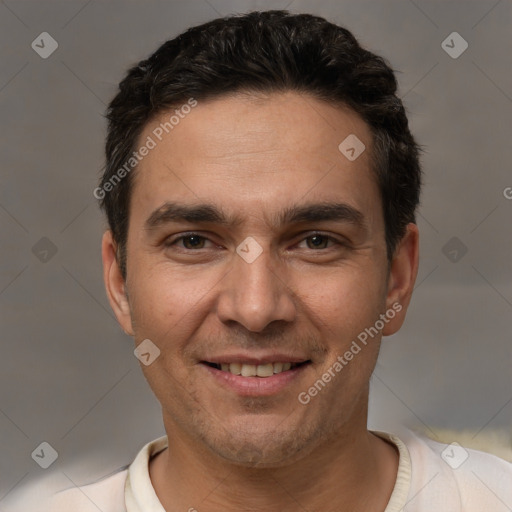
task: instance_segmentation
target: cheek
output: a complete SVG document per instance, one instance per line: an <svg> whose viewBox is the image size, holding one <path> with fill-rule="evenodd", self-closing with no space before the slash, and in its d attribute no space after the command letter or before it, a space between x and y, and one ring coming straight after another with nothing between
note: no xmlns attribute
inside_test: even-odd
<svg viewBox="0 0 512 512"><path fill-rule="evenodd" d="M157 264L140 265L140 272L134 264L130 284L130 304L136 339L150 338L162 348L172 346L172 351L179 350L196 328L198 324L212 306L212 299L215 293L215 286L220 277L218 273L206 270L202 271L195 269L193 274L190 270L173 269Z"/></svg>
<svg viewBox="0 0 512 512"><path fill-rule="evenodd" d="M385 303L385 281L382 276L376 274L375 268L347 268L339 269L319 279L319 275L309 278L305 271L300 277L300 284L296 294L303 299L305 307L310 311L312 318L316 318L322 331L330 330L332 334L356 335L370 325L372 325L379 316Z"/></svg>

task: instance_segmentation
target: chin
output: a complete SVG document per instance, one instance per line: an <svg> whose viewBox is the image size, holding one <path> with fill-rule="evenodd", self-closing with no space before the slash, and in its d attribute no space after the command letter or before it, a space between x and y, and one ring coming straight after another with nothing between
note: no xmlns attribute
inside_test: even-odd
<svg viewBox="0 0 512 512"><path fill-rule="evenodd" d="M288 465L310 453L321 441L325 433L320 429L292 428L286 428L279 431L279 424L270 431L268 423L263 431L261 424L258 429L243 429L246 424L234 429L226 429L223 434L212 438L208 435L203 437L203 442L208 445L209 449L217 455L234 464L246 467L279 467Z"/></svg>
<svg viewBox="0 0 512 512"><path fill-rule="evenodd" d="M271 467L280 467L289 464L295 459L296 451L291 445L293 443L287 443L283 445L269 447L267 443L241 442L240 443L232 442L228 445L213 447L217 454L233 464L249 468L254 467L266 468Z"/></svg>

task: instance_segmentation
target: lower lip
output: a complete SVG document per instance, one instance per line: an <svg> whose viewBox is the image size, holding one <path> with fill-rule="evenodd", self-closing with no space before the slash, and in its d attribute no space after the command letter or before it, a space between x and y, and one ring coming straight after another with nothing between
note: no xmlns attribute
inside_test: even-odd
<svg viewBox="0 0 512 512"><path fill-rule="evenodd" d="M283 372L267 377L244 377L220 370L203 363L199 364L224 388L234 392L241 396L249 396L253 397L260 396L270 396L278 393L283 390L299 377L311 363L306 363Z"/></svg>

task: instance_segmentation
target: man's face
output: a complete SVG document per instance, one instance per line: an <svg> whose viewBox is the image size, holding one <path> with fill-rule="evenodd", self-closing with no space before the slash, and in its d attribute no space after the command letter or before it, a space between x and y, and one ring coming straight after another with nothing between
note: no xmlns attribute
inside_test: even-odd
<svg viewBox="0 0 512 512"><path fill-rule="evenodd" d="M151 132L169 117L169 112L149 124L140 138L142 144L150 135L158 143L137 167L132 194L127 249L126 303L113 307L124 330L134 336L137 344L148 338L160 349L160 355L150 365L141 367L161 405L167 430L236 463L276 464L307 454L341 429L365 428L368 384L378 353L380 334L375 335L336 371L333 366L365 329L375 326L379 316L391 307L397 296L388 276L382 203L370 162L371 138L368 126L354 112L291 92L262 98L233 96L200 103L159 142ZM352 162L337 147L352 133L365 144L366 150ZM180 219L172 205L192 209L209 204L208 215ZM332 376L327 383L305 404L307 391L327 372ZM386 322L385 334L398 329L401 318ZM305 208L336 203L336 209ZM239 372L250 375L254 370L269 377L234 375ZM226 219L214 218L213 210Z"/></svg>

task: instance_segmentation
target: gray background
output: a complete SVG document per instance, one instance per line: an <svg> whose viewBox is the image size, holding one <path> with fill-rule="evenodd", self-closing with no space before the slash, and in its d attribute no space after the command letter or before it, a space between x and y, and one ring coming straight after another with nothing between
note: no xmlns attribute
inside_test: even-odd
<svg viewBox="0 0 512 512"><path fill-rule="evenodd" d="M92 1L40 2L0 1L0 90L1 154L0 221L2 256L0 262L0 299L2 330L0 369L0 511L6 510L10 499L35 479L62 487L90 482L130 462L143 443L164 434L159 406L144 380L133 352L133 343L117 325L106 299L101 276L100 241L104 223L92 194L103 163L104 111L126 69L187 27L226 14L256 9L281 8L319 14L350 29L363 45L387 58L398 73L400 93L409 111L412 130L424 148L425 185L419 221L422 253L417 288L405 327L395 336L386 338L372 384L370 427L396 431L401 424L433 430L438 427L512 430L512 276L511 237L512 202L503 193L512 186L510 128L512 109L511 1L466 2L400 1L236 1L218 0L111 2ZM60 453L56 463L44 471L31 459L31 452L44 440ZM44 60L30 47L33 40L46 30L60 45L50 57ZM470 46L455 60L440 45L455 30ZM43 237L50 239L57 252L53 254ZM454 247L445 246L452 237L458 237Z"/></svg>

